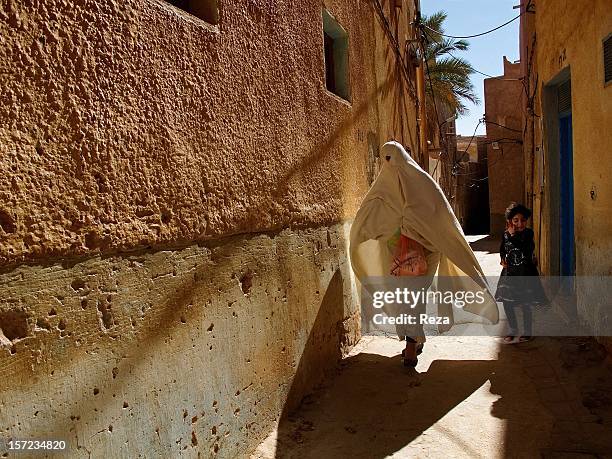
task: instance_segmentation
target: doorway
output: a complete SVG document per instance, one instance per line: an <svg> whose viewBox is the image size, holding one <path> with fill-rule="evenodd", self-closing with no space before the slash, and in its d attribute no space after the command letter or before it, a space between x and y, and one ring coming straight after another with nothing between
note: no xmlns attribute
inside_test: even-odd
<svg viewBox="0 0 612 459"><path fill-rule="evenodd" d="M560 218L559 237L559 272L561 276L575 276L575 248L574 225L574 191L573 168L572 123L571 96L571 79L557 85L558 115L559 157L559 214Z"/></svg>

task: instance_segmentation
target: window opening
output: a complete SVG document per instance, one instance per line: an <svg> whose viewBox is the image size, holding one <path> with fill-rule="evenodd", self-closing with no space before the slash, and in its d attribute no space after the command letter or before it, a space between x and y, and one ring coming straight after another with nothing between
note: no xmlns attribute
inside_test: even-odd
<svg viewBox="0 0 612 459"><path fill-rule="evenodd" d="M218 0L165 0L169 3L178 8L211 24L218 24L219 20L219 15Z"/></svg>
<svg viewBox="0 0 612 459"><path fill-rule="evenodd" d="M322 16L323 20L324 53L325 61L325 70L326 88L331 92L350 102L349 60L348 57L348 34L328 11L323 10Z"/></svg>

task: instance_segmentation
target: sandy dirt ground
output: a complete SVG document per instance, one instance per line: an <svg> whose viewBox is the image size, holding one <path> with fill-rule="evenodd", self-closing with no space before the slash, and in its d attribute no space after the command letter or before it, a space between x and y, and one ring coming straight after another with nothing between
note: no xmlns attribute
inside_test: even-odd
<svg viewBox="0 0 612 459"><path fill-rule="evenodd" d="M612 365L601 347L592 338L537 338L528 343L504 345L496 337L480 336L452 337L439 336L429 337L416 369L402 367L400 356L404 343L393 337L364 336L348 357L340 362L336 376L304 399L299 409L280 418L277 427L253 454L252 458L480 458L567 458L612 457ZM470 241L487 275L499 273L498 242L487 238L472 237Z"/></svg>

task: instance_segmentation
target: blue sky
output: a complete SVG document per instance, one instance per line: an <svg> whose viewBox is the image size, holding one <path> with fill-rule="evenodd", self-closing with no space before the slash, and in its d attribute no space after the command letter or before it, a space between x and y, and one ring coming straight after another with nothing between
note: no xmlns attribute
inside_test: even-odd
<svg viewBox="0 0 612 459"><path fill-rule="evenodd" d="M422 13L427 15L442 10L449 14L444 26L446 34L462 36L476 34L493 28L518 15L520 11L511 7L519 4L521 0L421 0ZM488 74L497 76L503 74L503 58L504 54L512 62L519 58L518 30L520 20L516 20L505 27L489 34L479 37L469 39L470 49L466 52L458 52L453 54L466 58L474 68ZM458 119L456 125L458 134L471 136L478 121L484 113L484 93L483 81L486 77L474 73L471 78L480 101L480 105L467 104L470 112L465 116ZM478 130L477 134L485 134L485 127L481 125Z"/></svg>

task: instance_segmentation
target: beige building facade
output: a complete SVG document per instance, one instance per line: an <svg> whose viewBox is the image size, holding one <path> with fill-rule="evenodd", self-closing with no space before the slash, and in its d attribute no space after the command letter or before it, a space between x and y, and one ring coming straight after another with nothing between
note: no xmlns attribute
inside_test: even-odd
<svg viewBox="0 0 612 459"><path fill-rule="evenodd" d="M612 274L610 259L612 252L612 182L609 175L612 165L612 60L612 9L606 0L595 0L586 4L568 1L537 0L521 19L521 52L522 72L527 89L524 98L525 142L525 167L526 201L534 210L533 226L536 233L542 272L551 275L608 276ZM607 310L608 298L594 290L576 288L578 310L569 312L576 314L577 321L586 323L597 331L600 324L609 319Z"/></svg>
<svg viewBox="0 0 612 459"><path fill-rule="evenodd" d="M375 174L379 145L392 138L418 151L414 90L402 44L411 36L412 3L351 1L249 2L206 2L206 9L189 9L189 2L165 1L20 2L11 0L0 5L0 98L0 200L0 429L14 438L55 438L67 440L69 454L100 456L231 457L247 455L356 342L360 333L357 289L346 255L349 224Z"/></svg>
<svg viewBox="0 0 612 459"><path fill-rule="evenodd" d="M504 55L503 62L504 74L494 78L488 78L484 80L486 138L490 216L490 234L501 235L505 229L505 210L512 201L522 202L524 195L524 163L522 142L523 132L522 108L519 102L522 98L523 90L519 63L509 62Z"/></svg>

